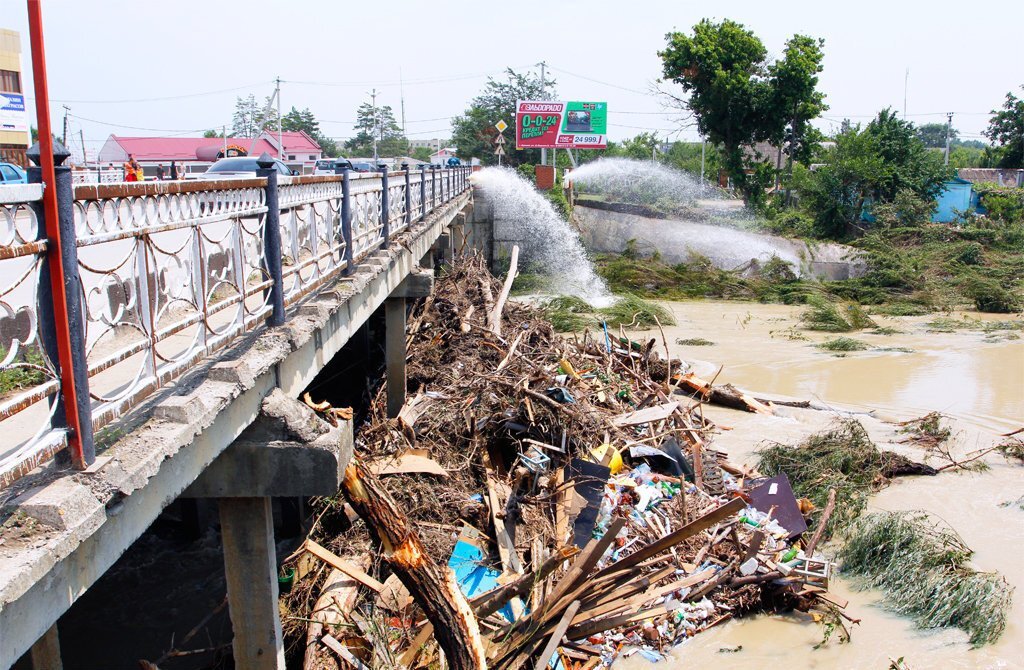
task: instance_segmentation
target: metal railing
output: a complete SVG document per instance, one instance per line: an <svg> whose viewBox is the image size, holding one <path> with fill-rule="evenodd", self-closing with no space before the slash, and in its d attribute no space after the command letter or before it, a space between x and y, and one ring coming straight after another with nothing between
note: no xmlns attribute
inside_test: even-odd
<svg viewBox="0 0 1024 670"><path fill-rule="evenodd" d="M40 183L0 191L0 426L7 438L0 450L0 488L52 457L84 468L94 459L94 435L170 380L175 379L243 333L286 321L286 308L351 270L361 259L469 188L470 168L461 168L295 177L279 176L273 168L263 167L255 178L245 179L73 185L69 168L56 168L62 254L69 304L66 316L73 336L70 359L82 428L82 453L69 454L59 354L54 335L55 313L49 288L48 240L44 226ZM38 183L41 171L32 168L29 179Z"/></svg>

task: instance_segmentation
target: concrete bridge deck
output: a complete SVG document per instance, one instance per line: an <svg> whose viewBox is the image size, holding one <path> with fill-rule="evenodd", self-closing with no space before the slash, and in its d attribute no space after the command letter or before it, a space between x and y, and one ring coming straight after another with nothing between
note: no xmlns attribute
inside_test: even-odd
<svg viewBox="0 0 1024 670"><path fill-rule="evenodd" d="M351 425L293 444L254 436L246 430L256 422L273 420L266 401L273 393L292 403L378 308L387 306L389 393L404 392L404 298L419 296L430 289L432 272L423 273L421 263L465 236L463 227L473 199L467 183L430 208L417 198L422 217L384 240L388 246L352 259L351 274L337 272L290 302L283 325L249 327L214 354L206 356L108 424L107 446L86 470L51 466L18 480L3 492L10 515L0 553L0 667L8 667L31 649L38 668L52 663L57 645L55 622L180 495L219 499L231 609L245 607L250 616L233 618L237 667L283 667L280 643L279 629L266 629L276 621L276 574L269 497L335 494L351 449ZM246 588L232 587L232 577L247 574Z"/></svg>

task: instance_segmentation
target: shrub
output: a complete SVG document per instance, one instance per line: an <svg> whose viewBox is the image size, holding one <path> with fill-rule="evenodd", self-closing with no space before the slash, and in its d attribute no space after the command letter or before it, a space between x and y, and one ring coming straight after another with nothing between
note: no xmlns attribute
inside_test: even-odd
<svg viewBox="0 0 1024 670"><path fill-rule="evenodd" d="M839 555L844 573L864 578L867 585L885 590L884 603L893 610L912 617L921 628L957 627L968 633L974 647L995 642L1004 631L1014 589L997 573L984 573L975 570L968 565L973 552L955 532L922 512L877 512L858 520L853 526Z"/></svg>
<svg viewBox="0 0 1024 670"><path fill-rule="evenodd" d="M1021 300L1017 295L1005 289L996 282L992 280L977 277L970 281L967 291L979 312L1002 313L1012 313L1021 310Z"/></svg>
<svg viewBox="0 0 1024 670"><path fill-rule="evenodd" d="M818 348L832 352L839 352L862 351L871 348L867 344L856 339L845 337L839 337L814 345Z"/></svg>
<svg viewBox="0 0 1024 670"><path fill-rule="evenodd" d="M807 329L829 332L848 332L874 326L876 325L860 306L852 303L838 306L819 295L810 295L807 300L808 307L801 315L801 320Z"/></svg>

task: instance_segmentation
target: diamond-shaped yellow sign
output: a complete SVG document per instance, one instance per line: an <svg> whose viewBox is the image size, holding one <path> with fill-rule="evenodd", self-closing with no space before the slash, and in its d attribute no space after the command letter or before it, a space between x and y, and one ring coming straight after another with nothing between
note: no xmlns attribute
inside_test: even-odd
<svg viewBox="0 0 1024 670"><path fill-rule="evenodd" d="M508 128L508 124L503 120L499 120L495 125L495 128L500 132L504 132Z"/></svg>

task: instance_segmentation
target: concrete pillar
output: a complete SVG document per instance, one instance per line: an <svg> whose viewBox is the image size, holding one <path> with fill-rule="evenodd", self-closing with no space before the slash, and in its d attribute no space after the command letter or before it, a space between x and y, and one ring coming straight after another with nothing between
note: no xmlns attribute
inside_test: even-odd
<svg viewBox="0 0 1024 670"><path fill-rule="evenodd" d="M59 642L57 625L56 623L30 648L30 658L32 670L62 670L62 663Z"/></svg>
<svg viewBox="0 0 1024 670"><path fill-rule="evenodd" d="M385 302L385 348L386 377L387 395L387 414L390 419L396 417L406 401L406 301L404 297L389 297Z"/></svg>
<svg viewBox="0 0 1024 670"><path fill-rule="evenodd" d="M233 651L235 667L239 670L285 670L283 639L278 608L278 581L271 501L269 497L252 498L222 498L218 500L221 524L229 609L233 630Z"/></svg>

